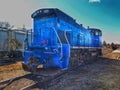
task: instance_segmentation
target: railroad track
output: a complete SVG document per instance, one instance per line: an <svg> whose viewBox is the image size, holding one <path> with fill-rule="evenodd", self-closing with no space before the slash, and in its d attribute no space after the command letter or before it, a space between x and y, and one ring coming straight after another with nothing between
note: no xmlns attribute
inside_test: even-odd
<svg viewBox="0 0 120 90"><path fill-rule="evenodd" d="M4 85L0 90L7 90L9 87L9 90L24 90L28 90L35 87L41 88L45 90L47 90L52 87L57 83L55 82L59 82L62 78L64 78L65 75L69 72L75 70L78 66L75 67L70 69L69 69L65 71L62 71L54 75L45 76L40 74L32 73L25 75L26 76L17 77L13 79L2 82L0 84L1 86L3 84ZM24 83L31 82L31 80L34 82L27 84L29 85L25 84L27 85L20 85L20 86L13 83L19 83L23 82ZM10 89L10 87L14 87L12 88ZM15 85L17 86L14 86Z"/></svg>
<svg viewBox="0 0 120 90"><path fill-rule="evenodd" d="M2 81L0 83L0 90L2 90L15 81L19 80L19 79L27 77L33 75L29 73L28 74L21 76L13 78L8 80Z"/></svg>
<svg viewBox="0 0 120 90"><path fill-rule="evenodd" d="M55 87L58 82L60 82L64 77L65 79L65 77L69 72L73 71L79 67L77 65L75 68L64 71L54 76L50 77L47 78L42 81L39 81L34 84L29 85L24 87L21 89L19 90L30 90L32 87L32 89L37 88L47 90L55 90L56 87ZM64 85L60 85L62 86ZM59 86L59 88L60 88L60 87ZM61 87L61 88L62 88L63 87Z"/></svg>
<svg viewBox="0 0 120 90"><path fill-rule="evenodd" d="M28 90L28 88L32 88L37 85L38 86L40 87L38 88L44 88L46 90L46 87L48 87L44 84L48 84L46 82L50 81L63 75L65 73L61 73L61 74L53 76L47 76L49 77L44 76L46 77L40 75L30 74L28 74L24 76L19 77L9 80L5 81L0 83L0 86L2 86L4 87L0 87L2 88L0 90L7 90L9 88L9 90ZM25 83L30 82L31 79L33 82L34 83L30 83L27 85L16 85L15 87L14 85L14 83L16 83L25 82L23 84ZM12 87L13 85L14 87L10 89L10 88L8 87ZM26 80L27 77L28 80Z"/></svg>

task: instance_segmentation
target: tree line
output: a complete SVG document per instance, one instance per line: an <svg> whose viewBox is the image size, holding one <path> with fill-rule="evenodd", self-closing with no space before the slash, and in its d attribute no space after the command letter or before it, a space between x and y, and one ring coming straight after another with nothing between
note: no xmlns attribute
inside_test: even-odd
<svg viewBox="0 0 120 90"><path fill-rule="evenodd" d="M115 50L119 48L120 48L120 44L116 44L112 42L113 43L108 43L105 41L103 41L103 47L110 48L113 50Z"/></svg>

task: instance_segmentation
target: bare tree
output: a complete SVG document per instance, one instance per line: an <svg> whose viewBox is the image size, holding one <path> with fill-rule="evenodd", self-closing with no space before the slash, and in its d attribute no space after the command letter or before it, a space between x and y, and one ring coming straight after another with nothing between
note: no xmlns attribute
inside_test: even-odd
<svg viewBox="0 0 120 90"><path fill-rule="evenodd" d="M0 28L3 28L8 29L12 26L8 23L10 22L0 22Z"/></svg>
<svg viewBox="0 0 120 90"><path fill-rule="evenodd" d="M105 46L106 48L107 44L106 41L103 41L103 46Z"/></svg>
<svg viewBox="0 0 120 90"><path fill-rule="evenodd" d="M117 49L117 45L112 42L111 45L112 49L115 50Z"/></svg>

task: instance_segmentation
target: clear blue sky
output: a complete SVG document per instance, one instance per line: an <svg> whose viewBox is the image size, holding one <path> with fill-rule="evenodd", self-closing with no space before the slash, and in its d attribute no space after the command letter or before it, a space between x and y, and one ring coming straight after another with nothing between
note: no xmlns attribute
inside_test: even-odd
<svg viewBox="0 0 120 90"><path fill-rule="evenodd" d="M43 8L50 8L54 7L60 9L66 13L74 18L77 22L82 24L86 27L87 26L98 28L102 30L103 32L103 40L107 40L105 41L110 42L120 43L120 0L102 0L99 2L89 2L89 0L14 0L12 1L16 1L16 6L15 5L15 3L10 3L12 4L7 6L11 7L11 5L14 5L13 8L13 10L11 8L11 12L14 13L14 14L17 21L14 20L13 15L11 15L11 19L12 17L13 19L9 20L9 18L2 18L3 21L4 19L9 21L13 24L14 24L18 27L22 26L24 23L26 26L27 27L31 27L32 29L32 21L30 16L32 12L33 12L38 9ZM5 1L8 2L8 0L1 0L0 3L5 2ZM14 10L17 6L18 9L16 10ZM15 13L13 12L16 11L17 13ZM18 14L18 10L19 12L19 16ZM1 21L1 17L0 15L0 19ZM99 0L95 0L97 1L99 1ZM2 9L0 9L1 12ZM3 3L2 5L4 5ZM1 8L1 5L0 7ZM12 22L13 21L15 22Z"/></svg>

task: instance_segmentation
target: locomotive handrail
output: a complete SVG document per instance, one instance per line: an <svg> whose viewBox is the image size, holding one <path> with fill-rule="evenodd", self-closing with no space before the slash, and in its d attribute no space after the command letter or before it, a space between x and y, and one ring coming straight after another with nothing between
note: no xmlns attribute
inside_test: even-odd
<svg viewBox="0 0 120 90"><path fill-rule="evenodd" d="M61 48L60 59L61 60L63 56L62 43L60 37L59 37L57 32L56 31L54 27L51 27L54 31L55 32L60 43Z"/></svg>
<svg viewBox="0 0 120 90"><path fill-rule="evenodd" d="M70 32L71 30L67 31L65 31L64 34L66 40L69 47L69 57L70 55L70 44L66 35L66 32Z"/></svg>

